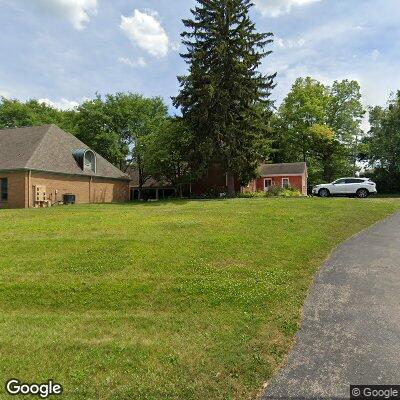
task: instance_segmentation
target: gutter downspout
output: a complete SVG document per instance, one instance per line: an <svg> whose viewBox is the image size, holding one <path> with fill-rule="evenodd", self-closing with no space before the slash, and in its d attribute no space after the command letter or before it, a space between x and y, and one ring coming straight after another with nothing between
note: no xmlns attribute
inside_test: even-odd
<svg viewBox="0 0 400 400"><path fill-rule="evenodd" d="M92 182L93 178L91 175L89 182L89 204L91 204L91 198L92 186Z"/></svg>
<svg viewBox="0 0 400 400"><path fill-rule="evenodd" d="M31 170L29 170L28 175L28 208L31 208L31 196L32 198L31 193Z"/></svg>

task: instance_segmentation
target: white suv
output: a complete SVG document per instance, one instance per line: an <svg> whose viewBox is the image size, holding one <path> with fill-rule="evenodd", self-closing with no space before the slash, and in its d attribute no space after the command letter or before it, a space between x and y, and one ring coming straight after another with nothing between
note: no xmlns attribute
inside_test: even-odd
<svg viewBox="0 0 400 400"><path fill-rule="evenodd" d="M313 195L317 195L321 197L326 197L340 195L351 196L355 195L360 198L365 198L372 194L377 194L376 184L367 178L343 178L335 181L335 182L328 184L323 184L315 186L312 191Z"/></svg>

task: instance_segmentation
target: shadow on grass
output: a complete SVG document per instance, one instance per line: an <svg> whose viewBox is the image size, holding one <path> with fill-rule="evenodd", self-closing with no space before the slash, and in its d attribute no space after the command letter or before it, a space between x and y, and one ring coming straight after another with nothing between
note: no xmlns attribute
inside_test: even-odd
<svg viewBox="0 0 400 400"><path fill-rule="evenodd" d="M186 199L167 199L169 200L148 201L134 201L127 203L123 203L119 205L130 206L137 206L154 207L158 207L167 204L185 205L186 204L193 201L194 200Z"/></svg>
<svg viewBox="0 0 400 400"><path fill-rule="evenodd" d="M400 198L400 194L398 193L396 194L378 194L373 197L376 198L382 198L386 199L395 198Z"/></svg>

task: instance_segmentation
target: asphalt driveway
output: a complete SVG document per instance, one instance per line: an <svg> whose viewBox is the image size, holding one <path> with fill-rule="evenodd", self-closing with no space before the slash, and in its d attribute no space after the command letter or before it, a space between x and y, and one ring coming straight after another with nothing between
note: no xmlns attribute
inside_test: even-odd
<svg viewBox="0 0 400 400"><path fill-rule="evenodd" d="M311 290L305 305L301 330L299 331L296 344L288 359L286 364L267 388L262 399L277 398L350 398L350 384L400 384L400 212L347 241L339 247L322 267Z"/></svg>

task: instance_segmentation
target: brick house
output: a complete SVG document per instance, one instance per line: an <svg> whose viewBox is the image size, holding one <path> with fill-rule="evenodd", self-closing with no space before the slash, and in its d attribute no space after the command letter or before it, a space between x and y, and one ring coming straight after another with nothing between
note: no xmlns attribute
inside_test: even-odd
<svg viewBox="0 0 400 400"><path fill-rule="evenodd" d="M194 179L189 183L182 186L182 196L188 198L201 198L209 196L214 196L218 197L222 194L226 194L227 192L228 178L226 174L218 163L211 163L203 175L199 178ZM174 187L171 183L159 181L153 178L151 178L146 180L143 186L143 194L144 199L156 200L179 196L180 194L180 187ZM129 168L127 171L131 178L131 200L138 200L139 184L139 174L137 168ZM235 189L239 194L240 190L240 182L235 178Z"/></svg>
<svg viewBox="0 0 400 400"><path fill-rule="evenodd" d="M64 202L87 203L101 203L124 202L129 201L129 177L98 154L89 148L77 138L53 125L0 130L0 208L23 208L43 206L48 206Z"/></svg>
<svg viewBox="0 0 400 400"><path fill-rule="evenodd" d="M169 183L165 182L159 181L153 178L148 178L142 187L143 191L142 195L144 200L162 200L174 197L177 195L177 189ZM139 200L139 172L137 168L128 168L127 173L130 177L131 181L130 184L130 200L135 201Z"/></svg>
<svg viewBox="0 0 400 400"><path fill-rule="evenodd" d="M223 169L220 164L215 162L210 164L204 175L198 179L192 182L190 189L191 196L202 196L211 194L217 196L222 193L226 194L228 190L228 175ZM235 178L234 183L235 190L238 194L240 191L240 184L239 180Z"/></svg>
<svg viewBox="0 0 400 400"><path fill-rule="evenodd" d="M302 162L298 163L270 164L262 164L259 168L259 177L251 182L249 184L244 190L247 191L266 191L271 187L275 186L282 187L292 187L297 189L305 196L307 196L307 183L308 175L306 163Z"/></svg>

